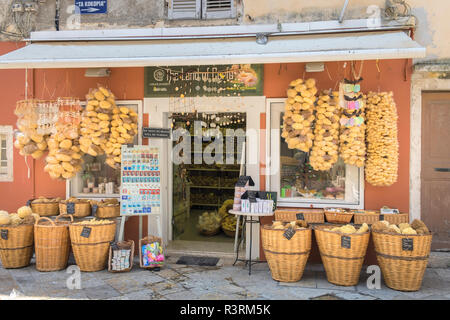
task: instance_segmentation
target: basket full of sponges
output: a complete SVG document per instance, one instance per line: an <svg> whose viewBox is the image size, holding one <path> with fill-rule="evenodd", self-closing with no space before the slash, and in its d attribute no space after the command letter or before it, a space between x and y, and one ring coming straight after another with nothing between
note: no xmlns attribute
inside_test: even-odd
<svg viewBox="0 0 450 320"><path fill-rule="evenodd" d="M356 229L353 225L349 224L342 226L319 225L314 227L315 236L318 244L322 261L326 272L327 280L331 283L343 286L351 286L355 285L359 282L360 274L369 241L370 234L368 225L364 223L360 228Z"/></svg>
<svg viewBox="0 0 450 320"><path fill-rule="evenodd" d="M274 221L272 225L261 225L261 231L262 245L271 273L273 279L282 282L295 282L301 280L311 249L311 229L304 220L299 220L290 222Z"/></svg>
<svg viewBox="0 0 450 320"><path fill-rule="evenodd" d="M395 290L404 291L416 291L420 289L428 261L431 248L432 235L425 224L421 221L416 219L410 224L406 223L402 223L398 225L390 224L386 221L379 221L372 225L372 233L377 259L381 269L385 283L389 287Z"/></svg>

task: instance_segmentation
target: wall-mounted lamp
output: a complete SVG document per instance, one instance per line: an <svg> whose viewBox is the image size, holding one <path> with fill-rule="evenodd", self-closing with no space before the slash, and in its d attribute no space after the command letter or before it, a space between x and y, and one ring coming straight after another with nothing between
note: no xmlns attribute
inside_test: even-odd
<svg viewBox="0 0 450 320"><path fill-rule="evenodd" d="M263 45L267 44L268 40L268 35L263 33L257 33L256 36L256 43Z"/></svg>
<svg viewBox="0 0 450 320"><path fill-rule="evenodd" d="M311 63L306 63L305 71L308 72L320 72L324 71L324 62L309 62Z"/></svg>
<svg viewBox="0 0 450 320"><path fill-rule="evenodd" d="M87 68L85 72L85 77L109 77L111 73L111 70L107 68Z"/></svg>

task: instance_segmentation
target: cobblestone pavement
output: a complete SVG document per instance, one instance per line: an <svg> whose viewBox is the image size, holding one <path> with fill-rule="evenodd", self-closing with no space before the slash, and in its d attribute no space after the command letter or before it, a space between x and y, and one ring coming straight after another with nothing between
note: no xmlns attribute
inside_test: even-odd
<svg viewBox="0 0 450 320"><path fill-rule="evenodd" d="M64 270L56 272L38 272L33 263L28 267L20 269L4 269L0 266L0 300L5 299L90 299L123 300L173 299L180 300L213 299L225 300L260 299L266 300L275 299L315 299L324 300L344 299L353 300L431 299L450 300L450 268L427 268L421 290L417 292L401 292L388 289L381 280L381 289L368 289L366 283L368 275L364 266L359 284L351 287L334 286L327 281L322 265L308 265L301 281L294 283L283 283L272 280L267 263L260 263L253 266L251 277L243 264L234 266L222 262L216 267L208 267L177 265L174 258L169 258L167 265L158 272L140 269L136 262L132 271L127 273L111 273L104 271L89 273L81 272L81 289L68 290L66 282L71 275Z"/></svg>

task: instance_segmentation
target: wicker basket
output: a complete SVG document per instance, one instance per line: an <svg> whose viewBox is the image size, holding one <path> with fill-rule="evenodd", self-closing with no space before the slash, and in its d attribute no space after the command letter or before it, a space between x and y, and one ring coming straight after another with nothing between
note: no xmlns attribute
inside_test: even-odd
<svg viewBox="0 0 450 320"><path fill-rule="evenodd" d="M69 228L72 247L76 263L80 268L81 271L90 272L104 270L107 264L110 242L114 240L116 229L116 221L111 221L110 223L104 224L71 224Z"/></svg>
<svg viewBox="0 0 450 320"><path fill-rule="evenodd" d="M140 267L144 269L153 269L156 267L150 266L144 266L143 262L142 253L142 246L147 244L155 242L159 242L160 246L164 248L162 238L155 236L150 235L146 237L143 237L145 238L139 240L139 255Z"/></svg>
<svg viewBox="0 0 450 320"><path fill-rule="evenodd" d="M337 232L328 231L323 229L333 227L328 225L314 226L315 235L318 245L321 257L327 276L327 280L331 283L342 286L351 286L356 285L359 281L362 265L365 257L370 235L370 231L360 234L344 234Z"/></svg>
<svg viewBox="0 0 450 320"><path fill-rule="evenodd" d="M68 262L70 246L69 225L73 221L73 217L70 215L61 215L56 217L54 222L50 219L46 217L42 217L34 224L35 253L36 257L36 269L39 271L58 271L66 268ZM69 217L71 221L58 221L62 217Z"/></svg>
<svg viewBox="0 0 450 320"><path fill-rule="evenodd" d="M208 237L216 235L221 232L221 227L218 228L214 230L209 230L199 229L199 233L203 235L204 236L208 236Z"/></svg>
<svg viewBox="0 0 450 320"><path fill-rule="evenodd" d="M294 282L298 281L302 278L305 266L309 256L311 248L311 228L297 230L291 239L289 240L284 237L285 229L274 229L268 225L261 225L261 231L262 245L271 273L273 279L277 281L286 282Z"/></svg>
<svg viewBox="0 0 450 320"><path fill-rule="evenodd" d="M72 217L80 218L88 216L92 215L91 214L91 206L89 202L75 202L74 207L74 213L70 215L74 216ZM67 209L67 203L62 201L59 205L60 214L68 214Z"/></svg>
<svg viewBox="0 0 450 320"><path fill-rule="evenodd" d="M226 236L227 235L229 237L230 237L234 238L235 236L236 231L230 230L223 228L222 229Z"/></svg>
<svg viewBox="0 0 450 320"><path fill-rule="evenodd" d="M96 217L101 219L108 218L115 218L120 216L120 205L118 204L116 205L100 206L99 205L95 214Z"/></svg>
<svg viewBox="0 0 450 320"><path fill-rule="evenodd" d="M333 223L344 224L350 223L353 217L353 213L349 212L344 213L342 212L335 212L325 208L324 211L326 218L327 222Z"/></svg>
<svg viewBox="0 0 450 320"><path fill-rule="evenodd" d="M365 223L369 225L379 221L380 219L380 215L378 212L365 210L351 210L354 215L354 223L357 224L361 224Z"/></svg>
<svg viewBox="0 0 450 320"><path fill-rule="evenodd" d="M381 268L384 280L387 286L395 290L404 291L416 291L420 289L431 249L432 235L406 235L385 233L385 232L372 231L373 239L378 262Z"/></svg>
<svg viewBox="0 0 450 320"><path fill-rule="evenodd" d="M314 209L306 208L304 209L279 209L275 210L275 220L280 221L288 222L298 220L304 220L308 223L324 223L324 209Z"/></svg>
<svg viewBox="0 0 450 320"><path fill-rule="evenodd" d="M38 202L34 203L31 201L30 205L32 209L32 212L35 213L39 214L41 217L56 216L59 214L59 203L57 202Z"/></svg>
<svg viewBox="0 0 450 320"><path fill-rule="evenodd" d="M120 248L118 249L130 249L130 255L129 259L130 263L130 267L122 270L113 270L111 266L111 262L113 257L113 249L110 245L108 263L108 271L112 273L116 273L127 272L131 271L133 266L134 255L135 245L133 240L130 240L126 241L120 241L115 244Z"/></svg>
<svg viewBox="0 0 450 320"><path fill-rule="evenodd" d="M381 214L380 216L380 220L385 220L389 222L391 224L397 224L397 225L401 223L409 223L409 214L407 213L400 213L398 214Z"/></svg>
<svg viewBox="0 0 450 320"><path fill-rule="evenodd" d="M21 268L29 265L33 254L33 243L34 239L33 234L34 229L32 224L13 226L0 226L0 231L1 235L0 240L0 258L4 268Z"/></svg>

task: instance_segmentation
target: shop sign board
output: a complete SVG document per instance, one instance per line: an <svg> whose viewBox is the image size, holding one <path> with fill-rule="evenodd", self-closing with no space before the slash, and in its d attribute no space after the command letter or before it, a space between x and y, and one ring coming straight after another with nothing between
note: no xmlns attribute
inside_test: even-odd
<svg viewBox="0 0 450 320"><path fill-rule="evenodd" d="M227 96L263 96L263 64L243 64L241 65L225 65L203 66L189 66L145 67L145 97L178 97Z"/></svg>
<svg viewBox="0 0 450 320"><path fill-rule="evenodd" d="M146 127L142 128L142 137L145 138L157 138L170 139L171 135L171 129L165 128L157 128Z"/></svg>
<svg viewBox="0 0 450 320"><path fill-rule="evenodd" d="M99 0L95 1L93 0L79 1L75 0L75 6L79 8L80 15L81 14L103 14L107 13L107 0Z"/></svg>

